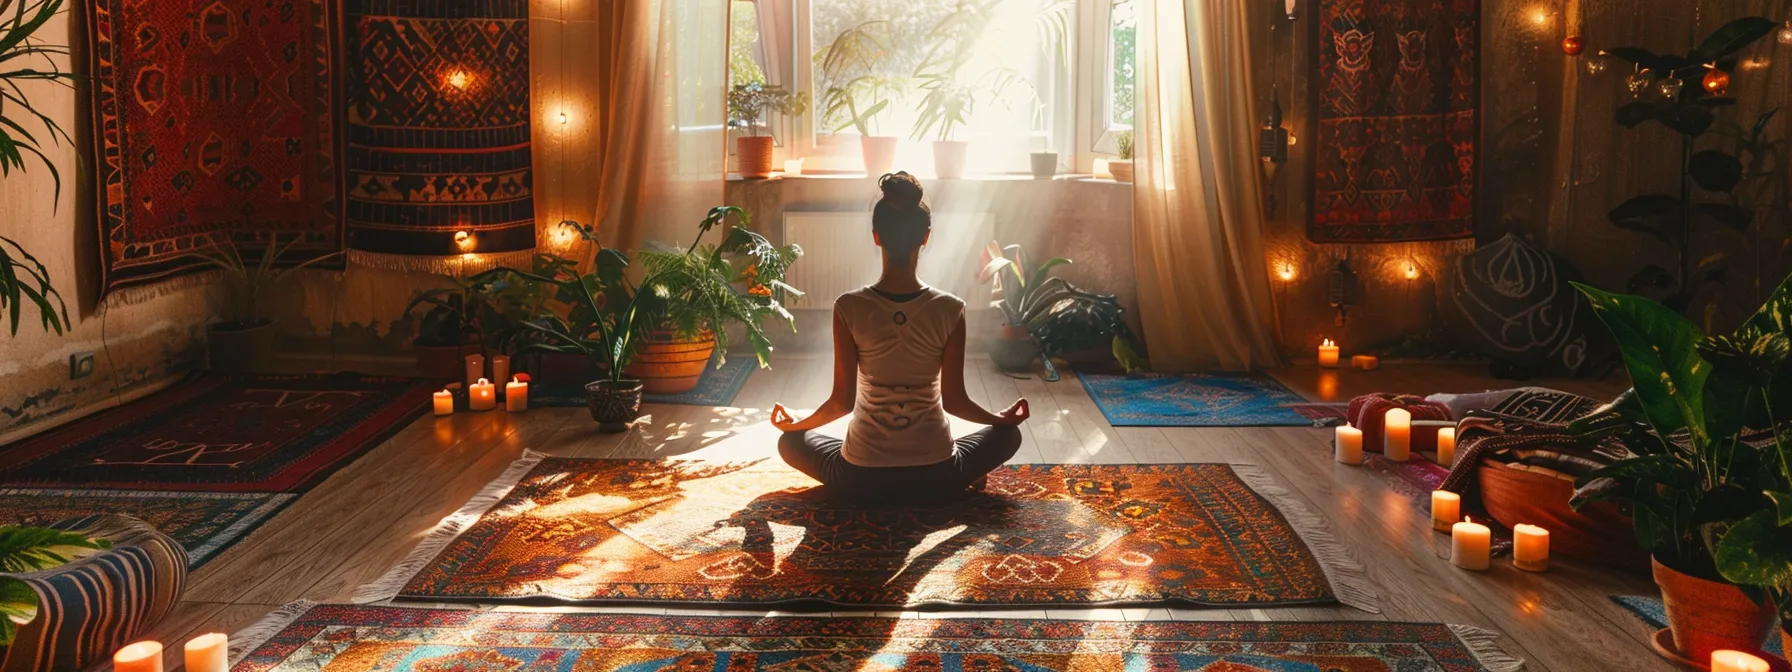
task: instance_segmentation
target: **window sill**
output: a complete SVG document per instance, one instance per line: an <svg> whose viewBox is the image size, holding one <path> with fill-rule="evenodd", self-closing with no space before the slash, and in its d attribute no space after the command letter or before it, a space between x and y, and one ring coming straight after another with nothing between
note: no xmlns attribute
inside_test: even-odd
<svg viewBox="0 0 1792 672"><path fill-rule="evenodd" d="M1122 183L1109 178L1100 178L1087 174L1059 174L1048 180L1037 179L1029 174L989 174L985 175L972 175L950 180L920 176L924 185L955 183L1000 182L1076 182L1130 187L1132 183ZM799 175L791 175L781 172L774 172L769 178L745 178L736 173L729 173L726 182L748 184L762 182L775 182L785 180L862 181L873 179L862 173L835 173L809 172Z"/></svg>

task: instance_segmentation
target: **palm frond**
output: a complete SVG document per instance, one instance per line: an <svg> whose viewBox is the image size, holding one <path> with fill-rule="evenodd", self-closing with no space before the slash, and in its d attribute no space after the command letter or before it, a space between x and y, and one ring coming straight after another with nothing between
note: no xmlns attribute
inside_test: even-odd
<svg viewBox="0 0 1792 672"><path fill-rule="evenodd" d="M90 538L78 533L48 528L0 525L0 571L11 573L27 573L60 566L82 557L112 548L108 540Z"/></svg>

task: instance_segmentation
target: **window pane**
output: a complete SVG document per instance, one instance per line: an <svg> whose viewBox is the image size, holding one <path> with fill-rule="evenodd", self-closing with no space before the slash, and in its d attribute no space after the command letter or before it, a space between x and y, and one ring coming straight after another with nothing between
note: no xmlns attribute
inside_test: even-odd
<svg viewBox="0 0 1792 672"><path fill-rule="evenodd" d="M1111 87L1110 92L1110 127L1132 128L1133 123L1137 19L1133 0L1116 0L1113 5L1110 38Z"/></svg>
<svg viewBox="0 0 1792 672"><path fill-rule="evenodd" d="M755 3L750 0L733 0L730 14L731 24L729 64L730 85L742 85L752 83L765 83L766 79L763 71L759 40L760 34Z"/></svg>

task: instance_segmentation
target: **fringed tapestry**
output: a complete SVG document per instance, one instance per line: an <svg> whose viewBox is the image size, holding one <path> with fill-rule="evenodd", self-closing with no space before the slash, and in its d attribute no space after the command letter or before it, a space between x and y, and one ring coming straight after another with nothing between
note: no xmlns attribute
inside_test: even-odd
<svg viewBox="0 0 1792 672"><path fill-rule="evenodd" d="M1312 213L1308 238L1317 243L1384 243L1472 238L1476 191L1479 126L1479 0L1319 0L1314 25L1315 76L1313 113L1316 132Z"/></svg>
<svg viewBox="0 0 1792 672"><path fill-rule="evenodd" d="M529 37L526 0L348 0L345 4L347 41L355 52L348 73L347 221L351 262L396 270L462 274L501 264L527 265L535 244L531 164Z"/></svg>
<svg viewBox="0 0 1792 672"><path fill-rule="evenodd" d="M283 240L304 236L282 262L295 263L342 250L336 115L333 3L322 0L295 0L275 5L257 0L95 0L88 4L89 76L95 132L94 175L105 291L147 284L202 268L205 263L181 256L209 243L213 234L227 231L249 248L279 233Z"/></svg>

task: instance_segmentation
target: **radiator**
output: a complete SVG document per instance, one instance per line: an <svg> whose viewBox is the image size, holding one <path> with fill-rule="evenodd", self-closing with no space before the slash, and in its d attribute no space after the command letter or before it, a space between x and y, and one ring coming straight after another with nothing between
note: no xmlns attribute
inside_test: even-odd
<svg viewBox="0 0 1792 672"><path fill-rule="evenodd" d="M795 308L829 308L837 296L876 282L882 269L880 252L873 240L869 212L786 212L783 217L783 242L799 244L805 255L787 272L787 282L807 294L792 303ZM982 251L994 236L992 213L934 213L932 240L921 252L918 269L922 281L965 299L970 308L988 306L990 289L976 282Z"/></svg>

